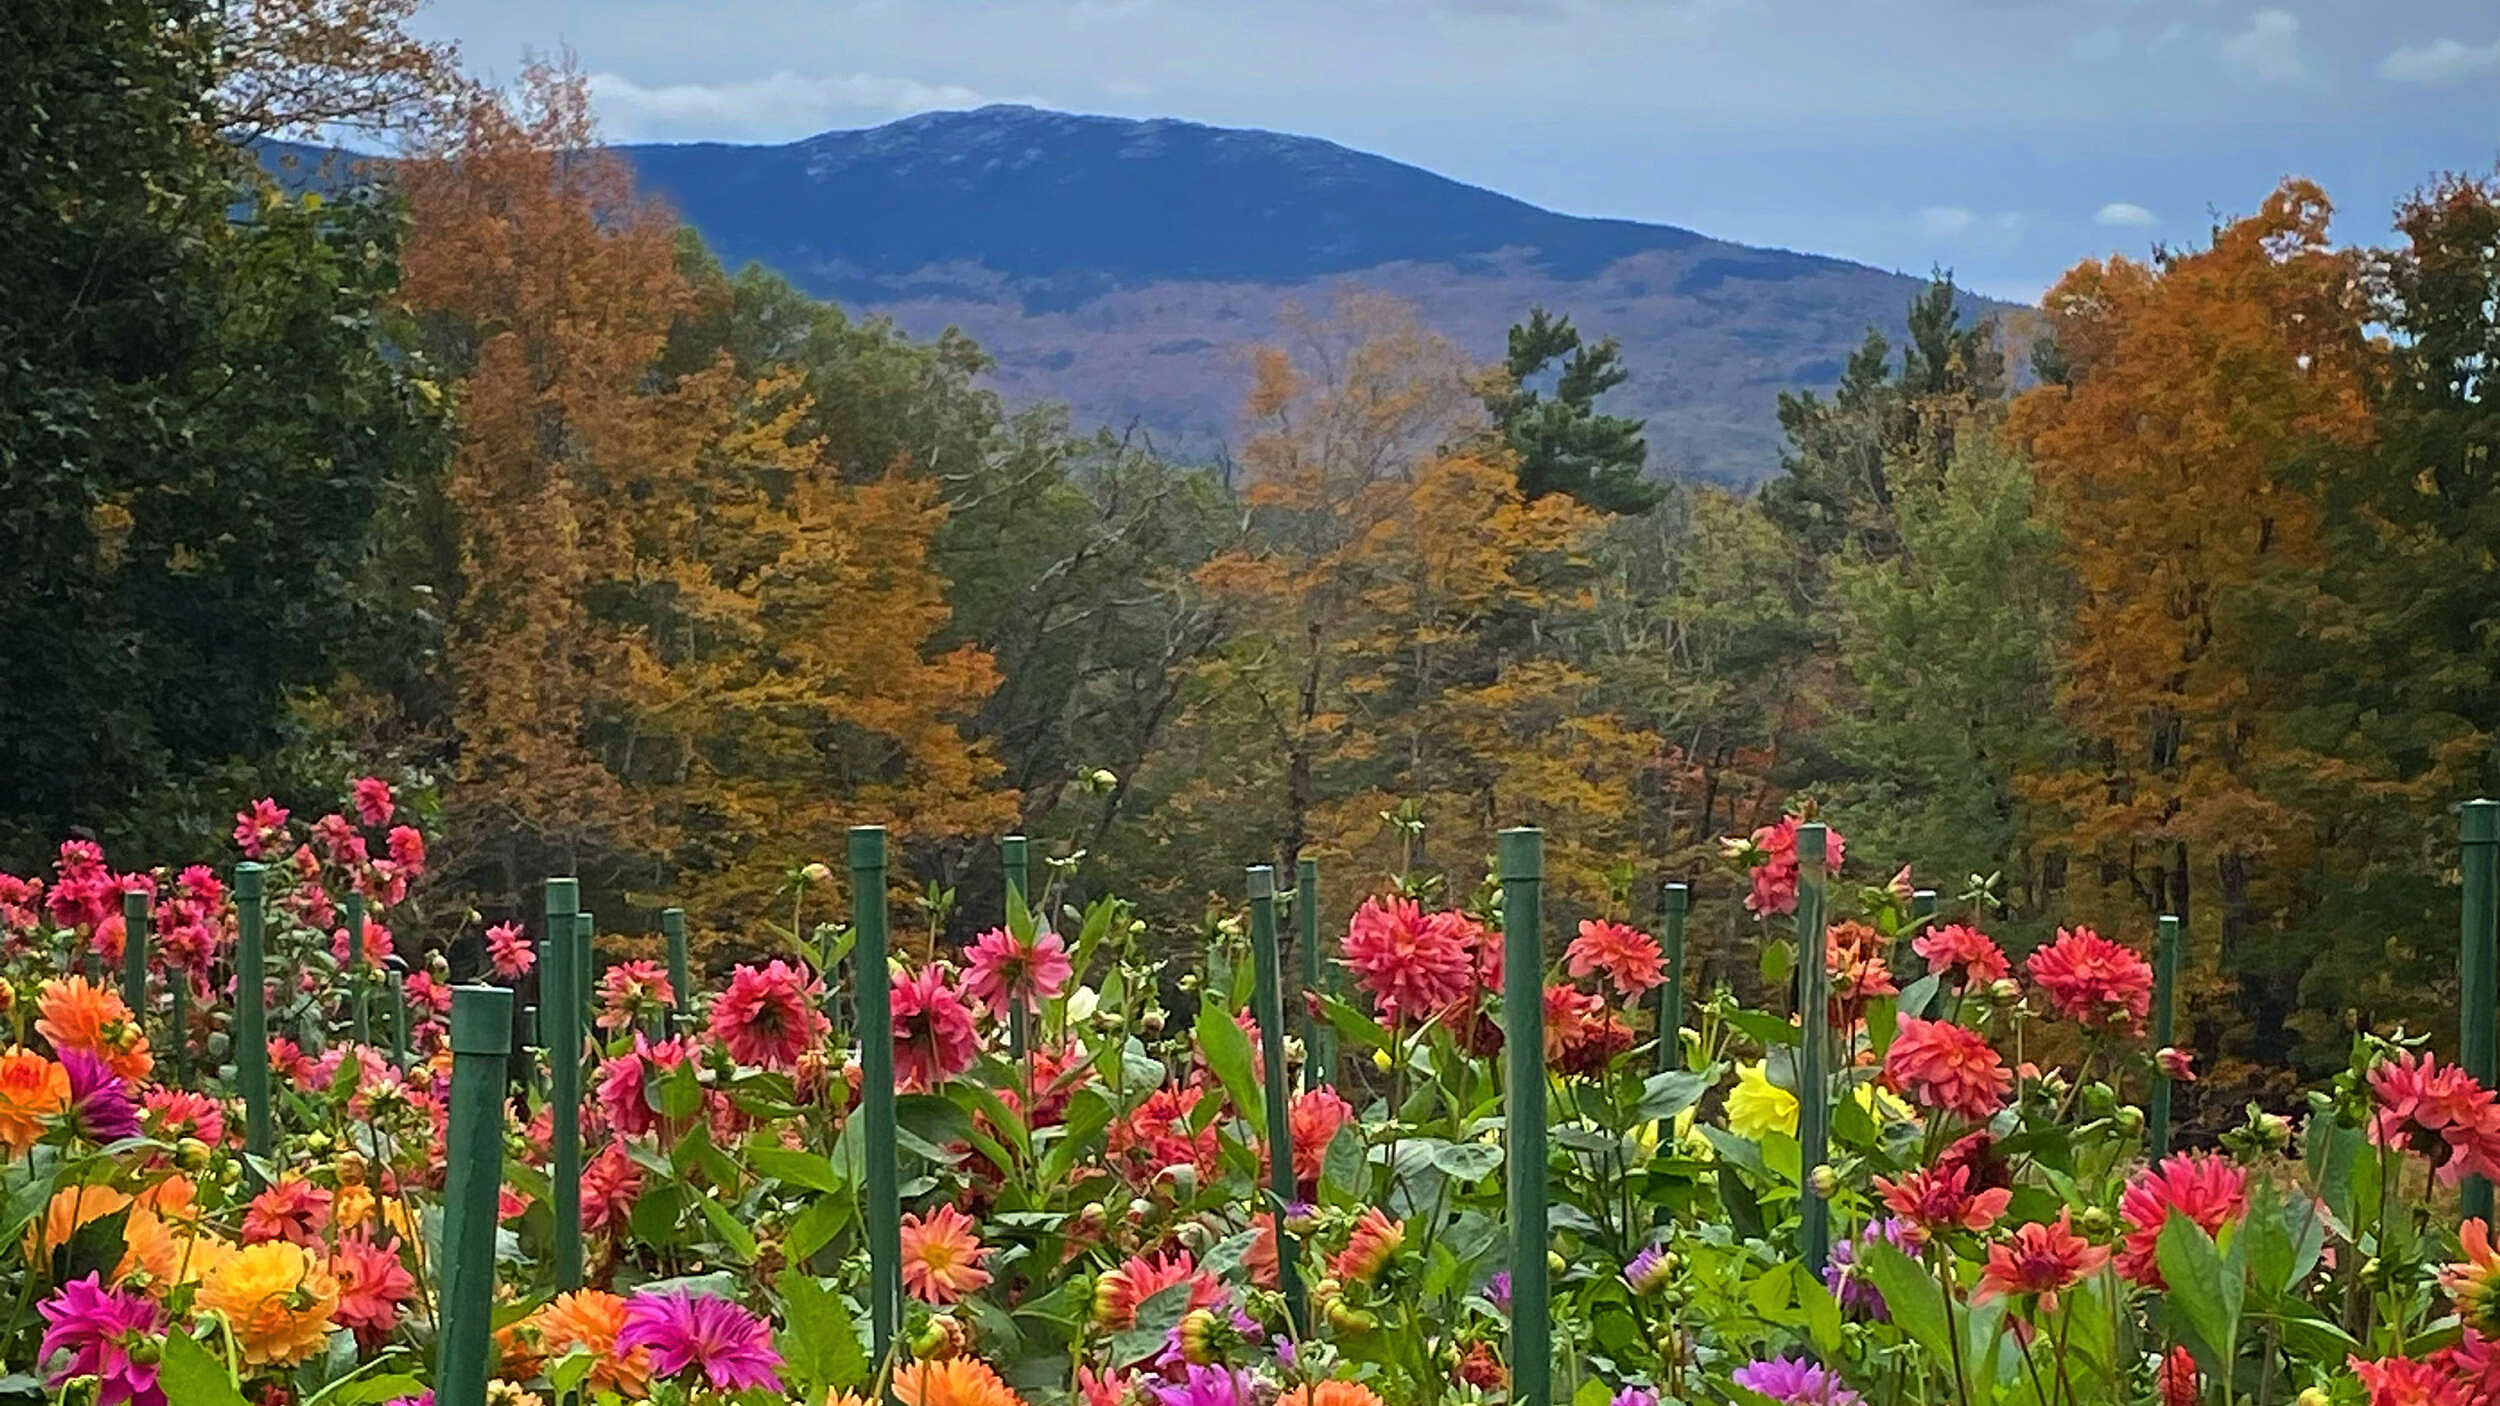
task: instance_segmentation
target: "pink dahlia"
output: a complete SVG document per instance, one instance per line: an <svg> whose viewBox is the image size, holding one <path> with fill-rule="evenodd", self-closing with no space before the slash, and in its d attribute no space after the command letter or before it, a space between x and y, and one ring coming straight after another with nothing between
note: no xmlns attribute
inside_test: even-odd
<svg viewBox="0 0 2500 1406"><path fill-rule="evenodd" d="M1402 1016L1421 1019L1473 995L1478 961L1474 949L1484 936L1481 928L1459 912L1424 913L1416 902L1401 897L1367 898L1351 918L1343 949L1345 960L1384 1017L1394 1021Z"/></svg>
<svg viewBox="0 0 2500 1406"><path fill-rule="evenodd" d="M2124 1232L2115 1263L2122 1276L2154 1290L2165 1286L2157 1262L2158 1237L2173 1214L2183 1216L2211 1236L2247 1211L2246 1172L2240 1167L2215 1153L2178 1153L2136 1174L2123 1190L2118 1211Z"/></svg>
<svg viewBox="0 0 2500 1406"><path fill-rule="evenodd" d="M285 838L289 811L265 796L236 814L233 839L246 858L257 861L266 858L271 849Z"/></svg>
<svg viewBox="0 0 2500 1406"><path fill-rule="evenodd" d="M902 1088L919 1092L933 1089L969 1069L978 1053L978 1042L971 1010L958 989L947 981L948 973L943 964L934 964L916 973L907 973L896 979L890 995L895 1072Z"/></svg>
<svg viewBox="0 0 2500 1406"><path fill-rule="evenodd" d="M485 935L486 950L491 967L497 977L506 982L518 982L534 967L536 960L534 948L520 925L512 921L489 926Z"/></svg>
<svg viewBox="0 0 2500 1406"><path fill-rule="evenodd" d="M727 990L716 1000L710 1015L710 1033L722 1042L739 1062L772 1069L795 1070L801 1056L830 1031L830 1023L817 1007L824 994L821 983L801 969L777 959L760 969L744 965L735 968Z"/></svg>
<svg viewBox="0 0 2500 1406"><path fill-rule="evenodd" d="M1043 1002L1060 996L1074 972L1064 941L1055 931L1041 931L1030 945L1019 943L1007 929L994 928L977 936L965 953L967 966L962 985L964 992L993 1011L1004 1014L1010 1002L1020 1001L1028 1011L1038 1011Z"/></svg>
<svg viewBox="0 0 2500 1406"><path fill-rule="evenodd" d="M783 1361L772 1346L770 1326L745 1308L715 1296L680 1290L638 1294L628 1300L613 1348L621 1357L639 1346L650 1349L652 1376L671 1379L697 1369L715 1391L783 1390L778 1371Z"/></svg>
<svg viewBox="0 0 2500 1406"><path fill-rule="evenodd" d="M1626 924L1594 919L1580 922L1577 936L1567 950L1568 973L1577 979L1601 974L1625 1000L1634 1000L1663 983L1665 977L1659 944L1653 937Z"/></svg>
<svg viewBox="0 0 2500 1406"><path fill-rule="evenodd" d="M1923 1106L1950 1112L1971 1122L1984 1122L1997 1111L2012 1088L2013 1077L2001 1057L1978 1032L1951 1022L1899 1015L1899 1031L1886 1053L1882 1072L1886 1084Z"/></svg>
<svg viewBox="0 0 2500 1406"><path fill-rule="evenodd" d="M1929 972L1959 993L1986 987L2010 974L2010 964L1999 945L1982 932L1964 925L1952 924L1929 929L1913 939L1913 950L1927 962Z"/></svg>
<svg viewBox="0 0 2500 1406"><path fill-rule="evenodd" d="M2054 941L2034 951L2027 960L2028 971L2058 1012L2090 1028L2131 1035L2140 1034L2151 1001L2153 969L2141 956L2087 928L2059 929Z"/></svg>
<svg viewBox="0 0 2500 1406"><path fill-rule="evenodd" d="M2500 1180L2500 1100L2463 1069L2423 1052L2382 1061L2370 1070L2369 1080L2378 1105L2368 1129L2372 1141L2379 1146L2403 1149L2424 1157L2442 1181L2453 1186L2469 1173Z"/></svg>
<svg viewBox="0 0 2500 1406"><path fill-rule="evenodd" d="M54 1387L78 1378L97 1378L97 1406L166 1406L167 1397L159 1382L158 1352L167 1325L159 1306L145 1295L125 1290L104 1288L97 1273L67 1283L38 1309L48 1326L35 1353L37 1366L65 1353L67 1360L46 1379Z"/></svg>
<svg viewBox="0 0 2500 1406"><path fill-rule="evenodd" d="M353 786L353 805L363 823L376 828L388 825L395 811L395 800L390 786L378 777L369 776L358 779Z"/></svg>
<svg viewBox="0 0 2500 1406"><path fill-rule="evenodd" d="M618 963L602 973L599 998L600 1010L595 1022L599 1029L620 1033L673 1008L676 996L666 972L655 962L638 959Z"/></svg>

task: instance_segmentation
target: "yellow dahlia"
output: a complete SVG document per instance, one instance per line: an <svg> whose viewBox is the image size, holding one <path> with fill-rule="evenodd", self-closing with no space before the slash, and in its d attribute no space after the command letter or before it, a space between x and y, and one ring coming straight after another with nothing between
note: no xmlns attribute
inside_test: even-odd
<svg viewBox="0 0 2500 1406"><path fill-rule="evenodd" d="M302 1361L324 1342L338 1299L338 1284L325 1265L300 1246L288 1241L271 1241L246 1247L226 1257L208 1273L196 1301L199 1309L223 1314L248 1365L290 1365Z"/></svg>

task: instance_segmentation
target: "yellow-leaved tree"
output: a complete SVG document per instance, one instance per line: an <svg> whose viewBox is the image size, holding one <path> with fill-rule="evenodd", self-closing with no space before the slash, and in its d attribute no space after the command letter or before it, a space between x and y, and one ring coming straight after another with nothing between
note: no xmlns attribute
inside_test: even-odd
<svg viewBox="0 0 2500 1406"><path fill-rule="evenodd" d="M1196 581L1227 622L1227 644L1196 671L1177 755L1197 760L1159 822L1195 842L1289 865L1303 853L1357 861L1364 880L1408 866L1447 869L1463 886L1476 874L1498 828L1523 823L1547 827L1557 879L1593 891L1607 852L1626 837L1637 773L1654 755L1656 741L1603 707L1596 679L1573 662L1566 644L1593 610L1586 560L1601 518L1565 495L1523 499L1509 455L1474 416L1484 373L1395 302L1349 295L1325 323L1301 324L1299 348L1258 353L1242 467L1243 537L1199 570ZM1424 828L1418 845L1381 817L1411 803Z"/></svg>

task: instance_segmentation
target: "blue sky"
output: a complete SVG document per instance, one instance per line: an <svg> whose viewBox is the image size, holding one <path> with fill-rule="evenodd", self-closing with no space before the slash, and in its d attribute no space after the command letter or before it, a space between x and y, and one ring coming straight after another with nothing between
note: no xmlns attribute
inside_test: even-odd
<svg viewBox="0 0 2500 1406"><path fill-rule="evenodd" d="M2030 300L2079 257L2201 240L2214 216L2249 212L2282 176L2309 175L2336 198L2346 239L2378 239L2394 200L2439 169L2491 170L2500 158L2500 0L1500 0L645 0L433 0L417 27L460 42L473 71L509 75L525 54L568 46L594 82L603 121L616 139L778 141L927 110L1000 101L1304 132L1386 155L1569 212L1670 222L1724 238L1827 253L1918 273L1941 264L1984 292Z"/></svg>

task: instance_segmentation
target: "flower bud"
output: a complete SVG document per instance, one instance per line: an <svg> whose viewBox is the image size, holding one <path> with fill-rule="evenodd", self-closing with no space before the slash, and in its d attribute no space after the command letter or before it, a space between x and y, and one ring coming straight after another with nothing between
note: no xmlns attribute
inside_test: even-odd
<svg viewBox="0 0 2500 1406"><path fill-rule="evenodd" d="M1216 1361L1218 1353L1217 1335L1221 1325L1215 1314L1204 1308L1195 1308L1184 1314L1178 1326L1178 1337L1182 1356L1186 1362L1204 1366Z"/></svg>
<svg viewBox="0 0 2500 1406"><path fill-rule="evenodd" d="M1831 1199L1840 1188L1840 1178L1829 1164L1817 1164L1808 1175L1807 1182L1816 1197L1826 1200Z"/></svg>
<svg viewBox="0 0 2500 1406"><path fill-rule="evenodd" d="M2314 1386L2302 1389L2296 1399L2296 1406L2330 1406L2331 1397L2325 1389Z"/></svg>
<svg viewBox="0 0 2500 1406"><path fill-rule="evenodd" d="M2012 1005L2022 998L2022 988L2017 980L2009 976L1996 979L1989 987L1989 995L1994 1002L2001 1005Z"/></svg>
<svg viewBox="0 0 2500 1406"><path fill-rule="evenodd" d="M1393 1062L1391 1057L1385 1049L1377 1049L1373 1051L1372 1061L1376 1069L1384 1073L1390 1071L1393 1067Z"/></svg>
<svg viewBox="0 0 2500 1406"><path fill-rule="evenodd" d="M2141 1132L2145 1122L2145 1115L2139 1107L2131 1104L2118 1108L2113 1115L2118 1129L2125 1135L2132 1136Z"/></svg>
<svg viewBox="0 0 2500 1406"><path fill-rule="evenodd" d="M1152 1036L1160 1035L1164 1031L1167 1019L1164 1011L1159 1008L1150 1008L1139 1016L1138 1027L1143 1035Z"/></svg>
<svg viewBox="0 0 2500 1406"><path fill-rule="evenodd" d="M820 884L829 882L833 876L829 866L820 861L807 864L800 871L801 877L809 883Z"/></svg>
<svg viewBox="0 0 2500 1406"><path fill-rule="evenodd" d="M2082 1230L2087 1236L2095 1239L2108 1235L2114 1227L2114 1219L2108 1210L2097 1205L2084 1210L2079 1222Z"/></svg>

